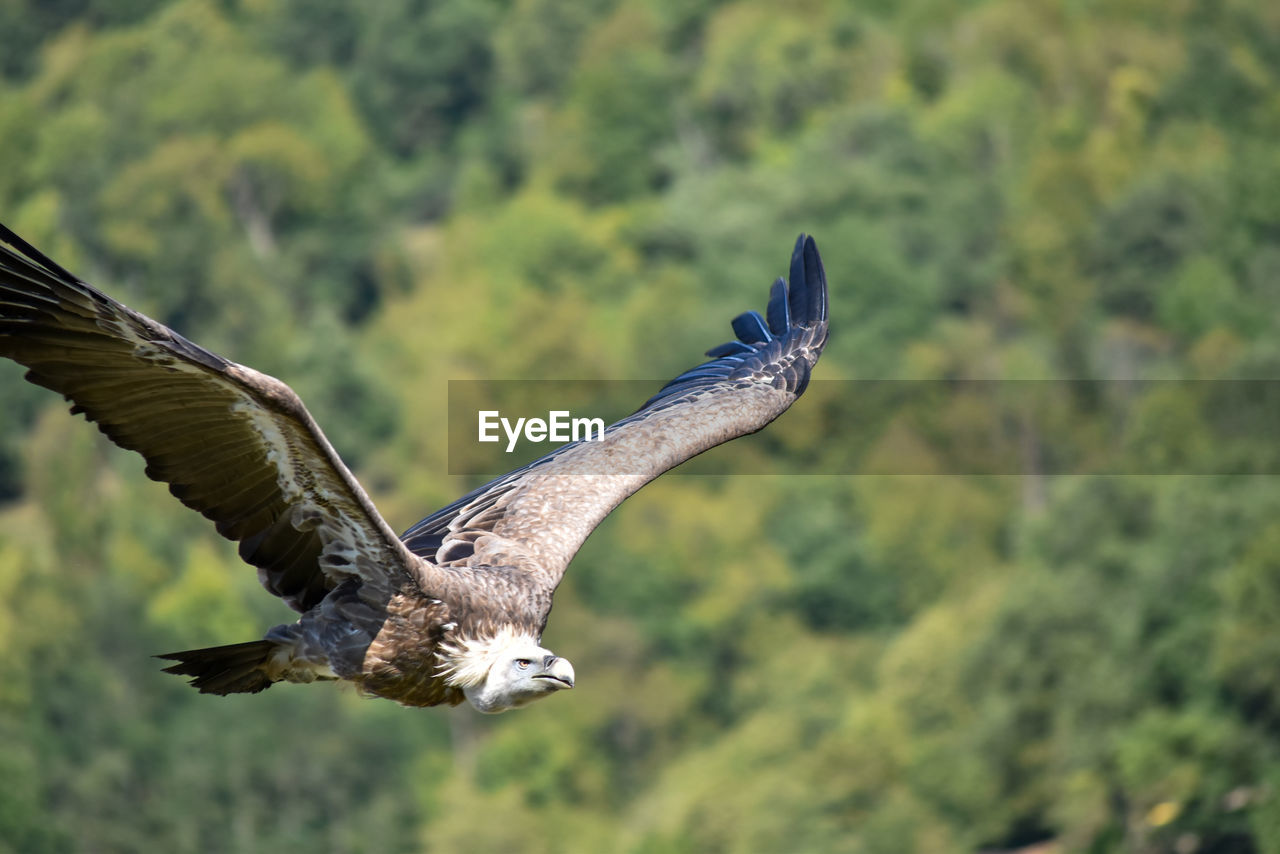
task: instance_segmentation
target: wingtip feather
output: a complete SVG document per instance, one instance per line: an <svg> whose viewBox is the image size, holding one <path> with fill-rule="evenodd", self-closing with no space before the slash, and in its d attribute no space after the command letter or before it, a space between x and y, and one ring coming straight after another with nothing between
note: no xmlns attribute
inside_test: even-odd
<svg viewBox="0 0 1280 854"><path fill-rule="evenodd" d="M66 281L79 282L78 278L42 253L4 224L0 222L0 241L11 247L10 252L16 251L17 255L24 256L26 261L44 268L46 272L50 273Z"/></svg>
<svg viewBox="0 0 1280 854"><path fill-rule="evenodd" d="M750 345L765 343L773 339L770 330L765 321L758 312L751 310L743 313L734 318L731 323L734 332L743 343Z"/></svg>
<svg viewBox="0 0 1280 854"><path fill-rule="evenodd" d="M827 320L827 285L824 267L815 240L802 232L797 238L791 260L788 293L788 299L791 316L796 323L808 324Z"/></svg>
<svg viewBox="0 0 1280 854"><path fill-rule="evenodd" d="M787 284L785 279L779 277L772 284L766 312L769 327L773 334L777 336L785 335L791 324L791 316L788 301Z"/></svg>
<svg viewBox="0 0 1280 854"><path fill-rule="evenodd" d="M824 265L814 239L810 236L805 239L804 251L805 261L806 283L809 298L807 316L810 321L826 321L828 317L827 312L828 288Z"/></svg>

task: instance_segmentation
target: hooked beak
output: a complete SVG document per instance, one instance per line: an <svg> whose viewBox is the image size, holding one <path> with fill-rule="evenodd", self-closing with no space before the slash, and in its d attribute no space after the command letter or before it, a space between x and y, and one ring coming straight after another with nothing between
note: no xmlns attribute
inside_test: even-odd
<svg viewBox="0 0 1280 854"><path fill-rule="evenodd" d="M573 688L575 683L575 676L573 667L565 658L554 657L541 674L537 674L534 678L549 680L555 683L555 689Z"/></svg>

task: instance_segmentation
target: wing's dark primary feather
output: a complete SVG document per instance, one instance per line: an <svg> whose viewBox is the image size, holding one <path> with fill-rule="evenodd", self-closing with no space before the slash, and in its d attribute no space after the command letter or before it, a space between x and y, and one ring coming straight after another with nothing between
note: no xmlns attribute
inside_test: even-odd
<svg viewBox="0 0 1280 854"><path fill-rule="evenodd" d="M300 612L312 608L343 578L355 575L380 587L399 584L407 566L421 563L407 553L323 435L296 395L283 383L218 356L88 286L0 224L0 354L26 365L30 380L60 393L116 443L145 457L148 477L167 483L175 497L214 521L220 534L239 543L240 556L258 568L264 586Z"/></svg>
<svg viewBox="0 0 1280 854"><path fill-rule="evenodd" d="M575 442L483 486L417 523L402 535L412 552L432 562L489 566L518 565L541 576L541 583L553 589L584 539L611 510L654 477L715 445L760 429L780 414L803 392L828 336L826 276L814 240L801 234L791 258L789 284L780 279L772 287L765 320L753 311L740 315L731 323L738 339L708 350L711 360L674 378L632 415L610 426L601 441Z"/></svg>
<svg viewBox="0 0 1280 854"><path fill-rule="evenodd" d="M733 319L731 325L740 342L749 345L768 342L772 339L770 332L763 319L758 312L748 311Z"/></svg>

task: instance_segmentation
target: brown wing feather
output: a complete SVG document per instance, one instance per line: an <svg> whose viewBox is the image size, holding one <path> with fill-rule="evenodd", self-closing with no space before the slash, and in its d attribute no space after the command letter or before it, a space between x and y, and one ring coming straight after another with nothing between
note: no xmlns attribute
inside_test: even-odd
<svg viewBox="0 0 1280 854"><path fill-rule="evenodd" d="M144 456L149 477L169 484L173 495L215 522L220 534L239 542L242 558L257 567L264 586L300 612L312 608L341 578L355 575L384 589L398 587L421 563L405 550L321 432L295 393L278 380L225 360L84 284L0 225L0 353L29 367L27 379L61 393L117 444Z"/></svg>
<svg viewBox="0 0 1280 854"><path fill-rule="evenodd" d="M676 407L662 409L625 424L599 441L579 444L538 471L525 476L497 503L501 513L491 513L486 527L492 536L478 539L472 561L492 564L495 555L527 555L533 559L520 565L541 575L543 584L554 587L583 542L608 513L650 481L709 448L764 427L791 405L797 395L766 384L711 387Z"/></svg>
<svg viewBox="0 0 1280 854"><path fill-rule="evenodd" d="M667 470L716 445L759 430L785 411L803 392L828 335L826 277L814 241L801 234L792 257L790 286L779 278L771 294L767 321L751 311L733 321L740 340L708 351L718 358L676 378L636 413L608 428L602 441L572 443L527 466L490 483L418 523L402 536L417 555L444 566L515 567L531 574L543 591L554 589L577 550L605 516L638 489Z"/></svg>

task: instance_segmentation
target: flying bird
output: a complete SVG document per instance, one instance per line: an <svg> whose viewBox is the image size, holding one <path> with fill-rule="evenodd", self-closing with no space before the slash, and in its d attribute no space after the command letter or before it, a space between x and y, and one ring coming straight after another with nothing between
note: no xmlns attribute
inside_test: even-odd
<svg viewBox="0 0 1280 854"><path fill-rule="evenodd" d="M396 536L294 392L281 381L216 355L86 284L0 224L0 354L27 366L26 379L60 393L115 443L144 457L148 477L168 484L173 496L213 521L219 534L238 543L239 557L257 569L261 585L301 614L296 622L271 628L261 640L161 655L204 694L258 693L279 681L351 680L364 692L411 706L457 705L465 700L485 714L517 708L575 684L572 664L540 645L555 591L572 556L606 515L650 480L715 445L760 430L789 407L804 391L828 336L827 281L814 239L800 234L791 257L789 279L773 282L764 318L752 310L731 321L736 339L707 351L710 360L674 378L630 416L610 426L598 440L571 443L462 497Z"/></svg>

